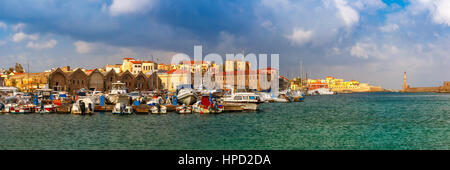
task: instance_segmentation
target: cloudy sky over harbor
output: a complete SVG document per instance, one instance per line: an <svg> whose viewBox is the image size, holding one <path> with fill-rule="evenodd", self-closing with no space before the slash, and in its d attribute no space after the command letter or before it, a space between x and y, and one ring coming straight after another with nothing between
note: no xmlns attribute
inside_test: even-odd
<svg viewBox="0 0 450 170"><path fill-rule="evenodd" d="M343 78L347 80L353 79L389 88L400 89L402 84L402 71L408 71L408 81L411 86L438 86L450 78L448 71L450 60L450 1L446 0L254 0L247 1L235 0L88 0L81 1L69 0L1 0L0 5L0 68L7 68L18 62L23 64L30 63L31 71L36 72L65 65L87 68L102 67L106 64L120 63L123 57L136 57L140 59L150 59L149 55L158 56L161 61L169 62L169 57L179 52L186 53L191 56L195 45L203 45L203 55L212 52L221 54L245 52L275 54L280 54L281 73L290 76L299 74L299 63L302 62L312 78L322 78L328 75Z"/></svg>

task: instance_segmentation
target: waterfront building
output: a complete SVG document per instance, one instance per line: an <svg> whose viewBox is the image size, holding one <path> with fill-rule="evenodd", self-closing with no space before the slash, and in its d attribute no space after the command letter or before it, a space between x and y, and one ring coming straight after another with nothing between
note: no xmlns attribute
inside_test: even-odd
<svg viewBox="0 0 450 170"><path fill-rule="evenodd" d="M113 70L112 70L105 72L104 79L105 91L108 92L111 90L112 86L112 84L117 82L119 78L117 72Z"/></svg>
<svg viewBox="0 0 450 170"><path fill-rule="evenodd" d="M156 89L160 90L169 89L168 84L168 80L169 80L168 76L167 71L159 70L158 72L154 72L154 73L148 76L148 79L149 89L153 90Z"/></svg>
<svg viewBox="0 0 450 170"><path fill-rule="evenodd" d="M142 71L142 61L130 61L131 63L132 68L130 72L134 73L132 74L137 74Z"/></svg>
<svg viewBox="0 0 450 170"><path fill-rule="evenodd" d="M7 86L15 87L22 91L31 91L35 89L43 88L47 83L48 75L51 73L46 72L42 72L40 73L18 73L10 74L9 76L5 77L4 78L4 85Z"/></svg>
<svg viewBox="0 0 450 170"><path fill-rule="evenodd" d="M156 71L158 70L158 68L157 64L151 61L142 61L142 72L145 74L147 74L149 71L150 73L151 74Z"/></svg>
<svg viewBox="0 0 450 170"><path fill-rule="evenodd" d="M169 71L170 70L170 66L166 64L160 63L159 63L157 67L157 70Z"/></svg>
<svg viewBox="0 0 450 170"><path fill-rule="evenodd" d="M118 64L110 65L107 64L105 67L105 71L108 72L112 70L113 70L117 73L121 73L121 70L122 64Z"/></svg>
<svg viewBox="0 0 450 170"><path fill-rule="evenodd" d="M126 70L126 71L120 74L119 75L119 81L122 81L120 82L125 83L126 88L130 89L128 90L133 90L134 88L134 76L130 71Z"/></svg>
<svg viewBox="0 0 450 170"><path fill-rule="evenodd" d="M226 62L225 60L224 68L225 72L237 71L241 71L250 70L250 62L242 60L227 60Z"/></svg>
<svg viewBox="0 0 450 170"><path fill-rule="evenodd" d="M139 72L134 79L134 86L133 90L140 91L147 91L145 90L149 89L148 79L143 72Z"/></svg>
<svg viewBox="0 0 450 170"><path fill-rule="evenodd" d="M178 86L182 84L190 84L192 83L191 78L191 72L184 69L174 69L176 70L171 70L167 72L168 76L168 87L167 89L172 92L175 92L177 87Z"/></svg>
<svg viewBox="0 0 450 170"><path fill-rule="evenodd" d="M86 71L86 73L88 76L88 87L90 90L101 91L105 91L105 88L104 73L102 73L99 69L96 69L92 70Z"/></svg>
<svg viewBox="0 0 450 170"><path fill-rule="evenodd" d="M81 89L88 89L88 76L83 69L82 69L79 68L74 71L70 72L66 72L68 73L68 84L70 84L68 90L70 93L74 94Z"/></svg>
<svg viewBox="0 0 450 170"><path fill-rule="evenodd" d="M128 71L132 72L132 65L131 61L135 61L135 59L133 58L123 58L123 60L120 73L122 73Z"/></svg>
<svg viewBox="0 0 450 170"><path fill-rule="evenodd" d="M178 69L182 69L187 70L193 73L194 72L206 72L208 69L210 65L210 62L208 61L202 61L193 60L189 61L184 61L180 62L180 64L175 68Z"/></svg>
<svg viewBox="0 0 450 170"><path fill-rule="evenodd" d="M0 87L6 86L5 85L4 79L5 81L5 79L1 73L0 75Z"/></svg>
<svg viewBox="0 0 450 170"><path fill-rule="evenodd" d="M254 71L236 71L224 72L220 72L214 75L214 79L218 89L222 89L227 87L231 87L236 90L238 87L246 89L267 90L270 86L270 82L276 78L277 73L276 69L271 68L267 68ZM282 78L284 81L284 77L279 77ZM287 86L289 86L289 82L288 84Z"/></svg>

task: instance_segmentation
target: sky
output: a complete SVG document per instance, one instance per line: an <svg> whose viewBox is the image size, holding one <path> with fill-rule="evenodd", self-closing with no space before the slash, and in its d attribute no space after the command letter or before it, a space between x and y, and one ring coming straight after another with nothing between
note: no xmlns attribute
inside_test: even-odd
<svg viewBox="0 0 450 170"><path fill-rule="evenodd" d="M203 45L203 54L214 53L224 54L242 52L260 54L280 54L280 71L283 76L292 77L299 75L301 62L311 78L322 78L331 76L368 83L386 88L400 89L402 85L403 71L407 72L409 85L413 87L424 86L438 86L450 79L448 72L450 61L450 1L446 0L245 0L67 0L1 0L0 5L0 68L9 68L17 62L25 66L29 64L31 72L38 72L67 65L89 69L111 64L121 63L122 57L132 57L151 60L153 55L160 61L169 63L172 55L179 53L185 53L191 56L195 45Z"/></svg>

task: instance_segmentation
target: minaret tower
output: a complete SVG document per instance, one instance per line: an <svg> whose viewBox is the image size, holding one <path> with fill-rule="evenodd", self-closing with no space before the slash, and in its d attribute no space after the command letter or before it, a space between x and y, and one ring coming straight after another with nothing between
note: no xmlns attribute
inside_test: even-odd
<svg viewBox="0 0 450 170"><path fill-rule="evenodd" d="M408 88L408 86L406 80L407 79L406 72L404 72L403 81L403 86L402 87L404 90Z"/></svg>

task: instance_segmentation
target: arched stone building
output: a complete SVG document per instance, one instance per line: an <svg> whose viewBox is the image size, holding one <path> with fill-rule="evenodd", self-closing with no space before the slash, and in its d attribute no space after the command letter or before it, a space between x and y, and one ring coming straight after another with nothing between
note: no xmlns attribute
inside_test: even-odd
<svg viewBox="0 0 450 170"><path fill-rule="evenodd" d="M81 89L88 89L88 77L85 72L80 69L76 69L76 70L72 72L69 76L68 82L69 86L68 92L73 94L77 91Z"/></svg>
<svg viewBox="0 0 450 170"><path fill-rule="evenodd" d="M147 78L143 72L141 72L135 77L134 84L134 88L133 90L141 91L145 91L149 89L148 86L148 82Z"/></svg>
<svg viewBox="0 0 450 170"><path fill-rule="evenodd" d="M109 70L111 71L105 73L104 80L105 87L105 91L110 91L112 87L112 83L114 83L118 81L118 77L117 73L113 70Z"/></svg>
<svg viewBox="0 0 450 170"><path fill-rule="evenodd" d="M88 78L88 87L90 90L103 91L105 90L105 84L104 75L97 69L95 69L95 70L89 73Z"/></svg>
<svg viewBox="0 0 450 170"><path fill-rule="evenodd" d="M132 73L127 70L127 71L119 75L119 80L123 83L125 83L126 87L130 90L128 91L133 91L135 90L134 85L134 80L135 78Z"/></svg>
<svg viewBox="0 0 450 170"><path fill-rule="evenodd" d="M52 72L49 76L48 85L49 83L49 88L54 90L57 91L64 91L68 90L68 77L66 73L64 72L59 68L56 69L56 70Z"/></svg>
<svg viewBox="0 0 450 170"><path fill-rule="evenodd" d="M156 90L158 88L160 90L161 90L165 87L164 86L161 79L158 76L156 72L152 73L148 78L148 89L151 90Z"/></svg>

